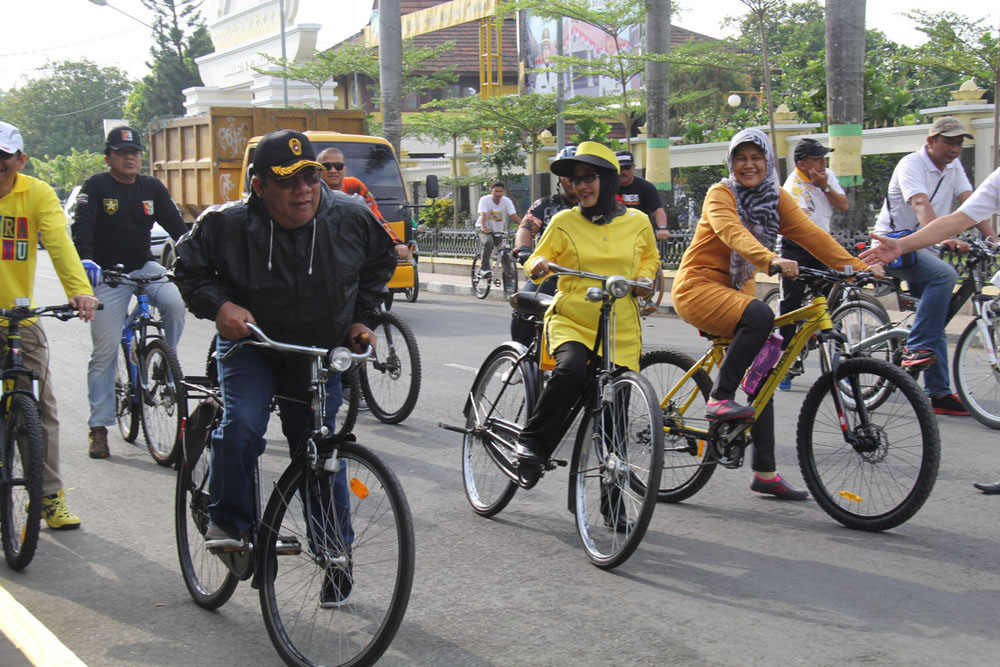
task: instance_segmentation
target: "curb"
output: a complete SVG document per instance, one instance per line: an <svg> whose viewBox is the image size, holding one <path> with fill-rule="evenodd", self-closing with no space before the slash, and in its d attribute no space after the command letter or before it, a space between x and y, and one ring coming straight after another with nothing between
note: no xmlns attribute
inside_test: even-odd
<svg viewBox="0 0 1000 667"><path fill-rule="evenodd" d="M39 621L5 589L0 585L0 630L32 665L55 665L71 667L86 667L84 663L70 650L43 624Z"/></svg>

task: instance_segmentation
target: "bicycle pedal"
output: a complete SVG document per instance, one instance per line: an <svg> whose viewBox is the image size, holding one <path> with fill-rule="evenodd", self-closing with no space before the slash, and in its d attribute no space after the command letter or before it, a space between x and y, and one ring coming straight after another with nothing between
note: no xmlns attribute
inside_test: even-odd
<svg viewBox="0 0 1000 667"><path fill-rule="evenodd" d="M559 459L551 458L546 464L546 470L553 470L558 467L565 467L568 465L568 461L564 459Z"/></svg>

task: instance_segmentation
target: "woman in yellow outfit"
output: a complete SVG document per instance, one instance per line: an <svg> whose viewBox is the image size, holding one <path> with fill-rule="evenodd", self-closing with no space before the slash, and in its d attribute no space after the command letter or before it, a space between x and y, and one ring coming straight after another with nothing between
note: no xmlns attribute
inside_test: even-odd
<svg viewBox="0 0 1000 667"><path fill-rule="evenodd" d="M526 271L533 282L540 282L549 272L549 262L569 268L608 275L618 274L650 282L661 264L651 224L645 213L619 205L615 198L619 184L619 162L610 149L596 142L582 142L574 155L554 161L550 169L555 175L568 177L579 199L579 206L558 213L549 224L540 242L525 264ZM518 453L522 482L530 488L537 480L543 463L548 460L563 435L560 431L563 419L587 384L587 366L596 338L601 304L586 301L584 295L594 282L566 275L559 277L557 294L545 317L545 345L557 363L520 438ZM616 300L614 349L610 351L614 364L638 371L641 348L640 318L636 299Z"/></svg>
<svg viewBox="0 0 1000 667"><path fill-rule="evenodd" d="M866 264L848 253L826 232L812 222L789 194L779 187L773 151L767 136L757 129L747 129L732 137L727 154L730 176L709 189L693 239L682 260L671 291L673 306L683 320L710 334L732 338L708 402L707 417L714 420L743 419L754 415L754 409L734 401L737 385L772 332L774 317L772 309L755 297L755 272L774 268L789 279L798 276L798 263L781 257L772 251L778 233L791 239L829 266L841 270L846 264L865 271ZM773 405L770 401L750 430L754 446L752 469L756 472L750 489L786 499L805 499L808 492L790 487L776 472Z"/></svg>

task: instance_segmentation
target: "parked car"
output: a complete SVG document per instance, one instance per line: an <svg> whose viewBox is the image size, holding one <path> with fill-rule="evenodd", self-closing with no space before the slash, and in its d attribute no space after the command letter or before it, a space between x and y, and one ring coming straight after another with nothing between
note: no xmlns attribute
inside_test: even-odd
<svg viewBox="0 0 1000 667"><path fill-rule="evenodd" d="M174 260L174 241L166 231L155 222L151 230L150 243L150 248L153 258L167 268L171 266ZM77 199L82 186L78 185L74 187L64 203L63 210L67 220L67 233L71 235L71 227L73 223Z"/></svg>

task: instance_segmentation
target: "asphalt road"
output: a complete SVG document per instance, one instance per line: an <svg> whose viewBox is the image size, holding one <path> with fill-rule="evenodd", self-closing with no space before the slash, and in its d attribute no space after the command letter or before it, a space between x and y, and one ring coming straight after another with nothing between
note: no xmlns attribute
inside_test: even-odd
<svg viewBox="0 0 1000 667"><path fill-rule="evenodd" d="M533 492L522 492L492 521L474 515L465 500L460 476L459 435L436 428L439 421L459 422L465 394L481 361L507 334L510 313L505 303L422 292L418 303L394 306L416 331L423 357L423 385L416 412L400 426L383 425L364 413L356 430L360 440L381 453L400 476L414 515L418 550L415 586L404 623L381 665L887 665L994 664L1000 646L995 629L1000 585L996 520L1000 499L977 493L970 482L1000 475L1000 435L967 418L942 417L943 453L939 480L926 506L905 525L880 535L841 528L812 501L792 503L764 498L749 492L750 470L719 470L703 491L681 505L659 505L643 544L627 563L610 573L594 568L583 554L565 506L566 470L547 476ZM173 473L154 464L141 442L130 446L111 430L111 459L97 461L87 458L86 365L90 349L89 332L82 322L47 322L62 430L62 463L71 507L84 521L79 531L57 533L44 528L35 561L22 573L0 566L0 584L89 665L271 665L279 663L261 619L257 593L243 583L232 600L217 612L206 612L191 603L179 572L173 534ZM798 486L802 484L794 449L794 426L808 382L800 378L792 391L778 396L778 470ZM692 328L671 316L648 319L646 346L674 346L695 354L705 347ZM184 371L200 374L213 326L190 318L179 351ZM43 252L35 299L44 304L65 300ZM281 468L285 455L277 428L272 426L264 467Z"/></svg>

